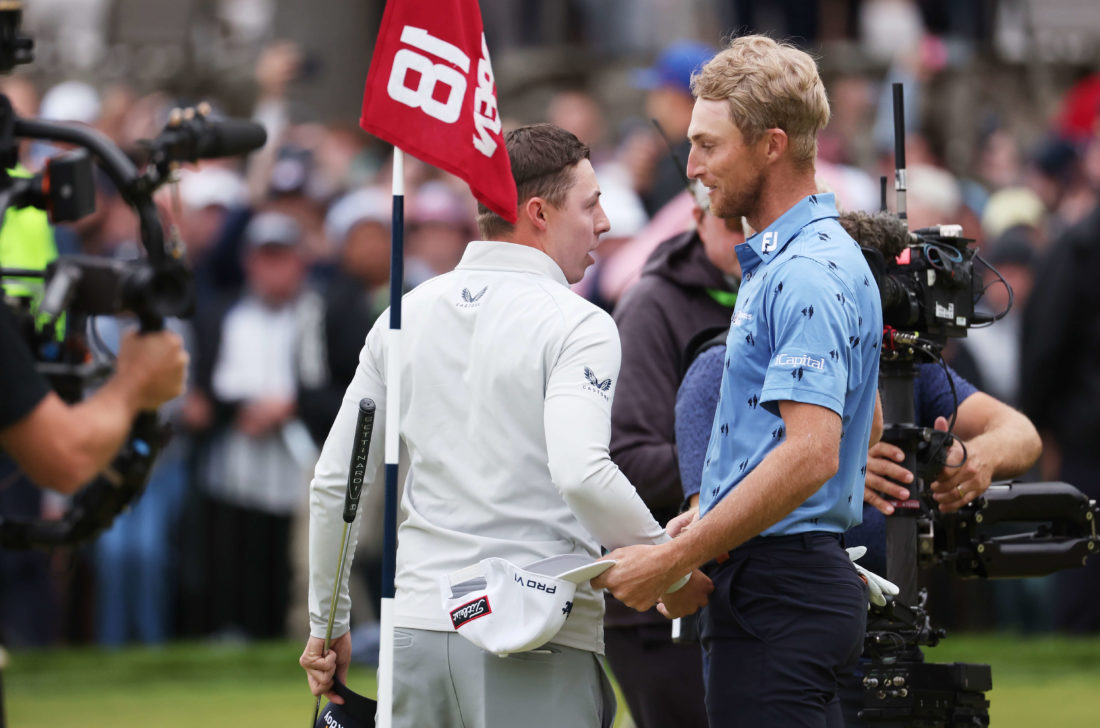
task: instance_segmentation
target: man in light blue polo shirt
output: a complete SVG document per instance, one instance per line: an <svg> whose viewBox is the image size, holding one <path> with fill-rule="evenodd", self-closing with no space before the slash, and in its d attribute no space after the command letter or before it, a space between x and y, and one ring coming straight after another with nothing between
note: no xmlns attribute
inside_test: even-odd
<svg viewBox="0 0 1100 728"><path fill-rule="evenodd" d="M616 565L595 582L635 609L650 607L684 569L709 562L715 589L702 615L701 638L707 656L706 705L713 726L842 726L836 679L852 668L861 652L868 592L840 544L840 535L860 520L867 447L882 431L876 396L882 321L878 290L856 243L839 227L833 195L815 193L816 136L829 120L828 102L813 60L800 50L759 35L737 38L692 80L696 101L689 133L692 146L686 171L708 188L713 212L720 217L744 216L758 233L737 248L744 277L729 333L721 393L704 467L698 519L692 511L669 523L672 543L615 550ZM684 611L673 596L664 596L661 609L671 616Z"/></svg>
<svg viewBox="0 0 1100 728"><path fill-rule="evenodd" d="M699 507L703 516L735 488L787 436L778 403L788 401L815 405L841 416L838 472L782 519L759 534L765 537L816 531L842 533L861 520L863 470L874 409L882 325L879 292L858 247L838 223L833 194L813 194L802 199L766 229L736 248L745 275L727 341L726 368L704 468Z"/></svg>

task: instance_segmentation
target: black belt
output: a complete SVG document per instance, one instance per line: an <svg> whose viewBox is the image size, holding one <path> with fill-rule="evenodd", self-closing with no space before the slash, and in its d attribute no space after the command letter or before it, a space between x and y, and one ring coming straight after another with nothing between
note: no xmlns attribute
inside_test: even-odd
<svg viewBox="0 0 1100 728"><path fill-rule="evenodd" d="M793 534L770 536L759 535L750 539L729 552L731 556L739 550L773 546L790 545L800 543L804 546L808 547L816 541L826 539L839 542L844 534L827 531L807 531Z"/></svg>
<svg viewBox="0 0 1100 728"><path fill-rule="evenodd" d="M800 545L805 548L810 548L817 542L843 543L843 534L839 533L822 531L810 531L795 534L772 536L755 536L734 549L728 552L728 558L721 563L727 563L730 558L739 558L749 551L761 548ZM711 571L721 565L717 561L712 559L699 568L702 572L709 575Z"/></svg>

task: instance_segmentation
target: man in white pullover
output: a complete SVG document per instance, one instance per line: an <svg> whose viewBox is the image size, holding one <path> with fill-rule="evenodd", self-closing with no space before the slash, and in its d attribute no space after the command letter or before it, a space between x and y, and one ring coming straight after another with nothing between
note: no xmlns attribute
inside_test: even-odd
<svg viewBox="0 0 1100 728"><path fill-rule="evenodd" d="M620 364L620 344L612 318L568 289L594 261L590 255L609 228L587 147L565 130L544 123L515 130L505 137L518 193L518 219L515 226L481 206L478 223L483 240L471 242L456 270L425 282L405 296L400 404L401 440L408 458L403 504L407 516L399 531L395 606L394 727L461 726L472 728L611 725L615 701L603 669L603 598L586 582L578 586L571 612L557 635L537 650L498 658L458 636L441 605L439 578L488 557L501 557L521 566L546 557L572 553L597 558L603 548L666 542L668 537L609 456L610 412ZM322 452L310 490L310 637L301 659L314 694L330 693L333 674L344 678L350 655L348 589L339 596L330 654L321 655L342 530L341 514L358 401L369 396L378 404L373 442L384 442L387 349L385 313L368 335L358 368ZM711 583L696 572L686 586L664 600L670 614L690 613L705 603ZM366 486L382 482L382 447L371 448Z"/></svg>

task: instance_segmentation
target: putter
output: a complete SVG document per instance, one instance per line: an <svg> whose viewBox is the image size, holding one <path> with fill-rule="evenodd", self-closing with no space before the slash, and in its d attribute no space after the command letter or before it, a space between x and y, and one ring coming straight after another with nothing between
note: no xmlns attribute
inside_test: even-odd
<svg viewBox="0 0 1100 728"><path fill-rule="evenodd" d="M371 441L376 406L374 401L368 398L362 398L359 403L359 410L352 450L343 514L344 525L338 562L338 569L329 611L322 655L326 654L330 644L335 612L346 559L349 536L349 529L356 516L366 470L366 463ZM320 709L322 695L317 695L313 719L310 724L310 728L315 727Z"/></svg>

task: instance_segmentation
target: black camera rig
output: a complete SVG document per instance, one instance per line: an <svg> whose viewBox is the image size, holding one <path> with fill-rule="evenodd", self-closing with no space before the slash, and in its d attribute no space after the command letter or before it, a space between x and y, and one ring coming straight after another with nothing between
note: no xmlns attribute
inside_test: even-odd
<svg viewBox="0 0 1100 728"><path fill-rule="evenodd" d="M913 241L896 260L889 264L880 279L884 323L900 330L919 330L936 341L945 342L948 337L965 336L966 329L974 323L976 298L979 294L973 263L976 251L968 245L974 241L962 236L962 227L958 225L938 225L914 231Z"/></svg>
<svg viewBox="0 0 1100 728"><path fill-rule="evenodd" d="M866 724L908 728L926 728L987 726L989 702L983 694L993 687L990 665L967 663L925 663L920 647L936 645L945 635L944 630L933 627L925 606L926 593L922 591L913 607L891 598L884 606L871 605L868 617L863 656L870 661L862 676L863 706L860 717Z"/></svg>
<svg viewBox="0 0 1100 728"><path fill-rule="evenodd" d="M906 455L901 464L915 475L907 501L892 501L896 512L886 519L886 576L901 592L884 607L871 606L865 640L862 719L866 724L902 728L938 728L988 725L988 705L983 693L992 687L990 666L978 663L933 664L924 662L920 646L935 646L946 633L933 627L926 608L926 592L917 588L918 568L942 563L961 578L1016 578L1045 575L1066 568L1081 567L1100 545L1096 529L1100 506L1067 483L995 483L980 497L952 515L940 512L929 487L945 466L947 454L953 442L958 399L947 432L917 426L913 389L920 362L945 364L941 351L950 338L962 337L975 325L989 325L1006 314L1013 303L1010 286L1008 307L993 316L975 311L984 289L975 273L975 261L998 273L979 256L958 225L940 225L913 231L897 257L887 259L877 250L864 250L881 292L884 329L879 361L884 423L883 441L897 445ZM906 216L902 85L894 84L894 96L897 211L903 226Z"/></svg>
<svg viewBox="0 0 1100 728"><path fill-rule="evenodd" d="M160 330L166 317L190 315L194 297L191 272L186 268L181 247L167 237L152 195L160 185L170 181L180 162L245 154L264 145L267 136L262 126L246 121L210 118L208 107L174 111L165 129L154 139L142 142L140 168L104 134L81 125L16 117L8 98L0 94L0 215L10 207L33 206L47 211L52 222L74 221L95 211L93 157L137 216L144 258L126 262L84 255L61 256L43 270L0 268L3 278L43 280L42 298L34 310L28 300L5 299L21 318L23 332L41 370L61 397L71 402L81 399L86 387L109 374L109 369L93 362L81 322L92 316L128 313L137 317L142 332ZM70 510L58 521L18 521L0 517L0 548L21 549L80 543L94 538L143 491L158 452L168 439L168 431L153 412L137 416L127 441L110 466L72 498ZM0 2L0 74L33 60L33 40L20 33L21 2ZM18 164L18 139L46 140L78 147L49 161L43 172L24 178L7 173Z"/></svg>

